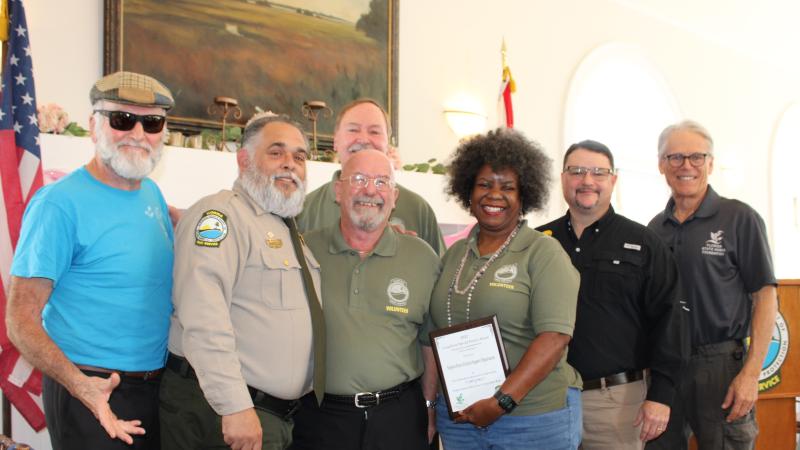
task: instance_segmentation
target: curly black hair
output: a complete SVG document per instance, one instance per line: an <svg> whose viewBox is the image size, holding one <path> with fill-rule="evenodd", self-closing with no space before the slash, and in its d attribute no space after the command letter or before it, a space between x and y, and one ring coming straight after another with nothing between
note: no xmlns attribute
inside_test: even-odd
<svg viewBox="0 0 800 450"><path fill-rule="evenodd" d="M519 191L522 213L526 214L532 210L540 210L546 205L551 181L551 159L547 157L541 145L534 141L528 139L520 132L505 128L499 128L482 135L476 136L461 143L454 152L448 167L448 185L445 191L460 202L464 208L469 210L471 195L477 174L484 165L490 165L494 171L510 168L517 173L519 180Z"/></svg>

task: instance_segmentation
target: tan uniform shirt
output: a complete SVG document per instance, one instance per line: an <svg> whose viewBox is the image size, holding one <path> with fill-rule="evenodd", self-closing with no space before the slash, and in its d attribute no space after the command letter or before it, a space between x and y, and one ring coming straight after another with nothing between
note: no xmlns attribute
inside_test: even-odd
<svg viewBox="0 0 800 450"><path fill-rule="evenodd" d="M283 399L296 399L311 390L313 364L311 320L300 268L292 244L288 229L281 218L266 212L254 203L236 182L232 191L225 190L201 200L186 211L176 230L173 302L176 309L171 319L169 350L188 359L195 370L206 399L217 414L228 415L253 406L247 385ZM320 273L318 264L308 249L304 248L319 298Z"/></svg>

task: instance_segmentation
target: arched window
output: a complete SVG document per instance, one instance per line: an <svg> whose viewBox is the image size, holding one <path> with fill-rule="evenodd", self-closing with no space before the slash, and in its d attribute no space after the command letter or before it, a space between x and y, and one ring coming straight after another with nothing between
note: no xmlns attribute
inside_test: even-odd
<svg viewBox="0 0 800 450"><path fill-rule="evenodd" d="M772 246L776 275L778 279L793 278L800 278L800 267L797 256L797 251L800 247L800 186L797 182L797 169L800 165L800 104L794 104L784 112L778 124L773 140L771 160L771 202Z"/></svg>
<svg viewBox="0 0 800 450"><path fill-rule="evenodd" d="M570 144L586 139L592 139L606 144L612 151L619 174L612 203L617 212L641 223L645 224L666 205L670 192L657 167L657 138L663 128L678 121L681 116L677 103L661 74L637 46L619 43L610 43L597 48L582 60L571 81L566 102L562 154Z"/></svg>

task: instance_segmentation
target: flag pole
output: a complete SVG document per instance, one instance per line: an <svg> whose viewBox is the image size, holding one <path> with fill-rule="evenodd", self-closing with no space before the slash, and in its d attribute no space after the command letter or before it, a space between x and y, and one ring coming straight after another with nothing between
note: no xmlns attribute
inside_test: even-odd
<svg viewBox="0 0 800 450"><path fill-rule="evenodd" d="M6 60L5 56L8 52L8 31L9 21L7 0L0 0L0 24L0 39L2 42L2 51L3 59L1 68L2 72L6 71ZM2 434L10 438L12 437L11 402L4 392L0 391L0 400L2 404Z"/></svg>

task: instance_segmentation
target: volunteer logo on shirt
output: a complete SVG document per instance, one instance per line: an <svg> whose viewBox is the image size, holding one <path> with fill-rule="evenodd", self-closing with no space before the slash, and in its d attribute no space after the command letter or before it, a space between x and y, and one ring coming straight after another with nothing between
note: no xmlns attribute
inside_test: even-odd
<svg viewBox="0 0 800 450"><path fill-rule="evenodd" d="M387 288L387 293L390 305L386 305L386 310L390 312L397 312L405 314L408 314L408 308L406 307L408 303L409 293L407 282L399 277L391 279Z"/></svg>
<svg viewBox="0 0 800 450"><path fill-rule="evenodd" d="M768 347L767 355L763 364L759 379L759 392L770 390L780 384L782 380L780 370L786 358L789 348L789 330L782 314L778 312L774 329Z"/></svg>
<svg viewBox="0 0 800 450"><path fill-rule="evenodd" d="M705 255L718 256L724 256L726 251L726 250L723 244L724 230L719 230L715 232L710 232L710 238L706 240L704 245L701 249L701 253Z"/></svg>
<svg viewBox="0 0 800 450"><path fill-rule="evenodd" d="M196 227L195 235L196 239L195 243L199 246L210 247L219 247L222 240L224 240L228 233L228 227L226 221L226 216L222 213L216 210L208 210L203 214Z"/></svg>
<svg viewBox="0 0 800 450"><path fill-rule="evenodd" d="M517 262L512 264L504 265L497 269L494 274L494 282L490 282L490 287L499 287L509 289L513 289L514 287L511 283L516 277L518 273Z"/></svg>

